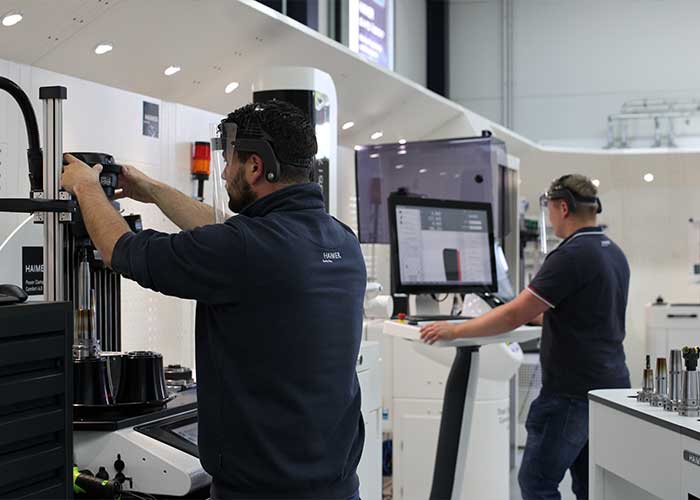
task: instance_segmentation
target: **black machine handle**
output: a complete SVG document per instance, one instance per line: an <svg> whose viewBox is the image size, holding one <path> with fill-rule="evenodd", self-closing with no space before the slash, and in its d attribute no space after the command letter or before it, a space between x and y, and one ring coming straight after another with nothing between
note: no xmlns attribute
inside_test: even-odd
<svg viewBox="0 0 700 500"><path fill-rule="evenodd" d="M122 166L117 164L109 164L107 165L102 165L103 169L100 175L100 183L107 196L111 199L114 195L118 185L118 179L121 174Z"/></svg>
<svg viewBox="0 0 700 500"><path fill-rule="evenodd" d="M24 119L28 137L29 148L27 153L28 157L30 186L32 191L41 191L43 188L43 156L36 117L30 100L24 91L14 82L4 77L0 77L0 89L4 90L12 96L18 104L22 112Z"/></svg>
<svg viewBox="0 0 700 500"><path fill-rule="evenodd" d="M97 164L101 164L102 168L100 175L100 183L108 197L113 198L118 185L118 178L122 170L122 165L114 163L114 158L110 155L105 153L83 152L67 152L91 167ZM64 159L64 166L68 164Z"/></svg>
<svg viewBox="0 0 700 500"><path fill-rule="evenodd" d="M698 314L667 314L667 318L670 319L693 319L698 318Z"/></svg>

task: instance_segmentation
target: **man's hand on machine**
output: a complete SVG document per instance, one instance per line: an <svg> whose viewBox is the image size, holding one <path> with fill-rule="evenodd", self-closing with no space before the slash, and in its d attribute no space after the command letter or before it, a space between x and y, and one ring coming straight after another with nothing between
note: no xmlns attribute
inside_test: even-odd
<svg viewBox="0 0 700 500"><path fill-rule="evenodd" d="M155 203L154 192L159 183L136 168L130 165L124 165L119 179L115 199L128 198L145 203Z"/></svg>
<svg viewBox="0 0 700 500"><path fill-rule="evenodd" d="M425 343L432 344L440 340L455 340L458 336L458 325L453 323L443 322L437 322L421 327L421 338Z"/></svg>
<svg viewBox="0 0 700 500"><path fill-rule="evenodd" d="M92 168L80 160L69 154L64 154L64 161L69 163L64 166L63 173L61 179L63 188L74 196L82 187L94 185L100 186L100 182L99 175L102 170L102 166L98 164Z"/></svg>

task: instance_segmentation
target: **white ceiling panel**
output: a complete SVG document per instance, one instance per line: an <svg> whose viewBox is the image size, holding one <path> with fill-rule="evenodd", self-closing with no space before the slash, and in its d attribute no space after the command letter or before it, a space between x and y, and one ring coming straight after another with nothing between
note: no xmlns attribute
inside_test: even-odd
<svg viewBox="0 0 700 500"><path fill-rule="evenodd" d="M343 46L294 21L250 0L0 0L0 14L15 9L22 10L24 21L11 28L0 27L0 57L123 89L224 114L249 101L252 82L263 67L283 65L313 66L329 73L336 84L339 103L339 123L354 120L356 127L340 134L339 142L344 145L371 142L368 135L376 130L384 130L383 143L403 137L409 140L419 139L464 112L461 107L402 77L366 62ZM112 42L115 50L102 56L94 55L94 48L103 41ZM225 85L232 81L240 82L240 89L230 94L224 94ZM174 76L166 77L162 71L172 64L183 69Z"/></svg>

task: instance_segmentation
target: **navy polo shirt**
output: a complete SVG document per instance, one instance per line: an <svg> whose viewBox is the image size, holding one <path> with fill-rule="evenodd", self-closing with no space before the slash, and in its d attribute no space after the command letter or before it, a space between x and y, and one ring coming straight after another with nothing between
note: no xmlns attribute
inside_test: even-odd
<svg viewBox="0 0 700 500"><path fill-rule="evenodd" d="M540 356L543 376L542 393L584 398L590 390L605 388L630 388L630 380L622 342L625 336L625 321L630 275L629 265L623 251L597 227L588 227L575 232L548 255L540 270L527 289L550 307L544 314Z"/></svg>
<svg viewBox="0 0 700 500"><path fill-rule="evenodd" d="M112 268L148 288L170 295L197 300L195 335L197 363L200 459L206 471L213 476L215 497L230 499L347 499L358 490L357 469L365 436L356 363L361 340L366 271L359 243L353 232L325 212L320 186L309 183L287 187L261 198L224 223L209 225L171 235L150 230L122 236L114 248Z"/></svg>

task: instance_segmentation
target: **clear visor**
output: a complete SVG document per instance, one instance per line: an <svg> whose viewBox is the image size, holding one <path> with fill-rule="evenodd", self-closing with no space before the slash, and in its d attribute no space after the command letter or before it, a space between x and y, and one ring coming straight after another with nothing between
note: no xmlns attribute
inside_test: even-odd
<svg viewBox="0 0 700 500"><path fill-rule="evenodd" d="M550 193L548 192L544 192L540 197L539 199L539 203L541 208L547 208L549 201L553 198L550 198Z"/></svg>
<svg viewBox="0 0 700 500"><path fill-rule="evenodd" d="M210 128L212 135L211 144L213 172L211 179L213 183L213 206L215 213L215 223L222 223L233 215L228 209L229 196L226 187L226 181L224 177L224 172L234 153L237 133L237 124L229 122L222 122L217 124L212 124Z"/></svg>
<svg viewBox="0 0 700 500"><path fill-rule="evenodd" d="M550 199L547 191L541 195L539 200L540 210L539 230L540 246L540 250L541 254L547 254L549 250L548 245L548 233L549 217L548 204Z"/></svg>

